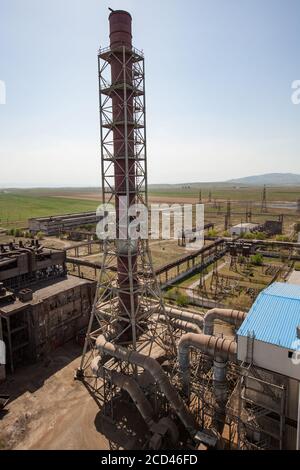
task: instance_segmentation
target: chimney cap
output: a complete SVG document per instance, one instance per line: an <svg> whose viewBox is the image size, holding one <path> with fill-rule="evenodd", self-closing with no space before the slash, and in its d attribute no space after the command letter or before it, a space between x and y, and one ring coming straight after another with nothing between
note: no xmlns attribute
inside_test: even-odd
<svg viewBox="0 0 300 470"><path fill-rule="evenodd" d="M109 16L109 17L115 14L124 14L128 15L132 20L132 17L130 13L124 10L114 10L110 8L109 9L111 12Z"/></svg>

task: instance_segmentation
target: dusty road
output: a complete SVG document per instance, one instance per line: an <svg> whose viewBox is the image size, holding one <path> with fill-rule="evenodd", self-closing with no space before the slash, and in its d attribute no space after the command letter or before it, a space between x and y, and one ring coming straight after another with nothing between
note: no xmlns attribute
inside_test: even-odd
<svg viewBox="0 0 300 470"><path fill-rule="evenodd" d="M0 449L58 449L100 450L108 448L108 442L97 430L95 426L95 419L99 409L87 391L83 384L73 379L73 372L79 363L79 358L74 356L80 354L80 348L69 345L56 351L50 364L39 364L20 369L13 378L9 379L10 392L14 395L12 400L7 407L8 412L0 418Z"/></svg>

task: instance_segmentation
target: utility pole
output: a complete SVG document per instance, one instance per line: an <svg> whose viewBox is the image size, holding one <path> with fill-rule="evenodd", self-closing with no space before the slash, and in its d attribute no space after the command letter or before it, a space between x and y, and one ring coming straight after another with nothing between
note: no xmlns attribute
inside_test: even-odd
<svg viewBox="0 0 300 470"><path fill-rule="evenodd" d="M200 189L199 194L199 204L203 203L202 202L202 192Z"/></svg>
<svg viewBox="0 0 300 470"><path fill-rule="evenodd" d="M229 199L227 202L227 207L226 211L225 218L224 230L226 231L230 228L231 224L231 202Z"/></svg>
<svg viewBox="0 0 300 470"><path fill-rule="evenodd" d="M267 209L267 189L265 184L264 186L262 195L261 212L261 213L269 211Z"/></svg>

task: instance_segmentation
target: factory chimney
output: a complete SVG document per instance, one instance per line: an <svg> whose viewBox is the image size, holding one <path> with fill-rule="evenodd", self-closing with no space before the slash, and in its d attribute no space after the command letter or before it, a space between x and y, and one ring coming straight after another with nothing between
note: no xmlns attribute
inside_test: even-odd
<svg viewBox="0 0 300 470"><path fill-rule="evenodd" d="M137 304L136 286L137 280L137 267L136 244L129 241L127 228L129 224L128 208L136 202L136 175L137 171L134 148L134 131L135 125L133 108L135 92L133 85L132 27L132 19L130 14L121 10L112 11L109 17L110 33L110 49L114 52L110 59L111 73L111 85L110 90L112 102L113 149L114 174L117 240L117 248L118 254L117 258L118 278L120 290L119 295L119 309L128 311L135 315ZM131 340L132 332L128 329L122 340ZM124 216L120 218L120 210Z"/></svg>

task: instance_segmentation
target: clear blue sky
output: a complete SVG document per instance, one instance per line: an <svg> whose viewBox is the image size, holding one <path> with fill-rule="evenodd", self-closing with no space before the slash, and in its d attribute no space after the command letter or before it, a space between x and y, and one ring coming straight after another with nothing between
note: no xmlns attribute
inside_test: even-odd
<svg viewBox="0 0 300 470"><path fill-rule="evenodd" d="M0 79L5 81L7 89L7 105L0 105L0 186L95 186L100 184L100 163L97 85L97 48L108 45L108 7L127 9L133 16L134 45L146 53L147 126L150 183L162 183L223 180L229 178L269 172L300 172L300 107L291 103L291 83L300 77L300 0L71 0L0 0Z"/></svg>

